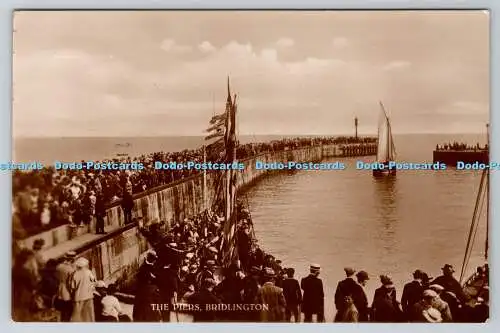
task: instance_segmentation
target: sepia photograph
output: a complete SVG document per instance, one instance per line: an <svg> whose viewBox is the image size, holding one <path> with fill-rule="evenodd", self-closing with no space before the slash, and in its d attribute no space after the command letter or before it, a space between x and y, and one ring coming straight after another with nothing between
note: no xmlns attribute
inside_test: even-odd
<svg viewBox="0 0 500 333"><path fill-rule="evenodd" d="M488 10L266 11L83 10L37 11L13 11L12 80L12 161L1 161L0 169L12 173L11 314L15 322L107 322L354 323L483 323L489 321L489 252L490 171L500 169L500 163L489 160L490 113L490 18Z"/></svg>

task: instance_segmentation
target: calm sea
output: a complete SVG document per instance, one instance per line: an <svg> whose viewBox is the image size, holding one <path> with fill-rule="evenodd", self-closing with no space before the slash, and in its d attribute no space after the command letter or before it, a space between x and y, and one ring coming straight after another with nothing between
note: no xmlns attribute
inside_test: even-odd
<svg viewBox="0 0 500 333"><path fill-rule="evenodd" d="M411 280L411 273L419 267L436 277L445 263L454 264L458 275L460 270L480 179L480 172L448 170L442 171L400 171L395 180L374 180L370 172L353 170L356 159L344 159L350 168L340 171L302 171L291 174L278 174L267 177L246 192L260 245L282 260L285 266L295 267L299 278L307 275L309 264L313 262L321 264L326 294L326 320L333 321L333 296L337 282L344 277L343 267L348 266L366 270L371 277L366 290L371 301L374 291L379 285L379 274L390 274L393 278L400 298L404 282ZM118 138L26 139L15 141L15 156L18 161L39 161L50 163L55 160L73 161L113 157L118 152L126 152L133 156L156 151L171 151L200 147L203 138L195 137L175 138ZM485 144L485 135L395 135L398 160L412 162L432 162L432 151L437 144L454 141ZM485 233L485 216L483 215L470 265L469 271L483 262ZM244 137L242 141L264 141L278 137ZM117 143L123 146L129 143L129 147L116 147ZM374 158L369 157L362 160L370 161Z"/></svg>
<svg viewBox="0 0 500 333"><path fill-rule="evenodd" d="M374 180L370 171L354 171L355 159L344 159L349 167L341 171L301 171L294 174L280 174L265 178L249 191L247 195L259 242L274 255L282 259L285 266L295 267L299 278L307 276L310 262L319 263L322 267L321 276L324 282L326 295L326 319L332 322L334 313L333 297L337 282L346 277L342 268L349 266L359 270L366 270L371 278L366 287L370 305L376 288L380 286L379 274L388 274L392 276L400 299L404 284L412 279L412 272L419 267L435 277L441 273L440 268L447 263L454 265L458 279L462 262L480 180L480 172L471 172L451 170L441 171L400 171L394 180ZM435 145L455 138L444 136L407 135L394 137L399 160L413 162L432 162L432 151ZM486 223L484 207L468 272L483 263ZM460 141L485 143L481 136L460 136ZM368 157L361 160L372 161L373 157Z"/></svg>
<svg viewBox="0 0 500 333"><path fill-rule="evenodd" d="M150 153L162 151L180 151L184 149L195 149L201 147L204 143L204 138L200 136L180 136L175 137L98 137L84 138L80 137L22 138L15 138L13 144L13 161L20 162L36 161L46 164L51 164L55 161L72 162L84 160L100 160L117 157L117 154L127 154L132 157L139 156ZM262 142L279 139L284 137L271 135L269 136L240 136L241 143L256 142Z"/></svg>

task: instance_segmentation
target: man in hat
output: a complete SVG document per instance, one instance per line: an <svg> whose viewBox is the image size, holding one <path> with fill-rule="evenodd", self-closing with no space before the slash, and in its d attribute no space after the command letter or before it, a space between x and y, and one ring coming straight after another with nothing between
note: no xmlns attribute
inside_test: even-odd
<svg viewBox="0 0 500 333"><path fill-rule="evenodd" d="M453 266L449 264L445 264L442 268L443 274L435 279L431 284L433 285L435 284L439 285L443 287L445 291L449 291L454 293L461 302L465 303L468 300L459 282L454 278L453 273L455 272Z"/></svg>
<svg viewBox="0 0 500 333"><path fill-rule="evenodd" d="M145 283L145 281L149 281L151 279L155 280L156 278L155 265L157 261L158 258L156 252L153 250L148 250L146 253L143 264L140 266L137 275L137 282L138 284Z"/></svg>
<svg viewBox="0 0 500 333"><path fill-rule="evenodd" d="M358 311L359 316L358 319L359 322L368 322L369 318L369 313L368 300L364 288L366 284L369 279L369 274L365 271L362 270L356 273L357 284L353 291L352 297L354 305Z"/></svg>
<svg viewBox="0 0 500 333"><path fill-rule="evenodd" d="M429 285L430 286L433 279L433 277L428 274L429 273L423 272L421 275L422 284L423 290L425 290L429 289Z"/></svg>
<svg viewBox="0 0 500 333"><path fill-rule="evenodd" d="M371 310L372 310L372 321L379 322L397 322L401 321L402 317L402 312L399 306L396 295L396 290L393 284L391 276L386 275L381 275L380 279L382 286L376 289L375 292Z"/></svg>
<svg viewBox="0 0 500 333"><path fill-rule="evenodd" d="M199 267L195 264L191 264L189 267L189 271L185 278L184 283L186 287L190 287L188 286L192 285L194 289L194 287L197 283L196 284L196 279L198 268Z"/></svg>
<svg viewBox="0 0 500 333"><path fill-rule="evenodd" d="M346 307L346 297L350 296L351 298L357 286L356 280L355 282L354 277L355 270L347 266L344 270L346 277L345 279L340 281L337 286L334 298L335 300L335 304L337 311L334 321L338 322Z"/></svg>
<svg viewBox="0 0 500 333"><path fill-rule="evenodd" d="M435 284L434 284L429 287L429 289L434 291L437 293L437 297L433 300L433 307L437 309L441 314L441 316L443 320L443 322L452 322L452 316L451 312L450 307L447 302L443 300L440 296L444 292L444 288L442 286Z"/></svg>
<svg viewBox="0 0 500 333"><path fill-rule="evenodd" d="M286 303L283 291L284 290L274 285L276 274L272 268L266 268L263 277L264 284L259 289L257 295L257 304L268 305L261 310L260 316L261 322L284 322L286 319L285 315Z"/></svg>
<svg viewBox="0 0 500 333"><path fill-rule="evenodd" d="M70 251L65 254L62 262L56 267L56 272L57 278L59 283L55 301L55 308L61 312L61 322L68 322L70 321L73 308L71 294L68 288L69 277L72 275L75 270L74 261L76 254L74 251Z"/></svg>
<svg viewBox="0 0 500 333"><path fill-rule="evenodd" d="M169 308L162 312L162 319L164 323L170 321L170 309L172 309L174 304L177 303L177 297L180 290L180 286L181 282L179 277L177 264L170 264L172 265L158 267L155 273L157 277L156 282L159 288L159 290L162 304L169 304ZM187 272L188 270L187 266L186 268Z"/></svg>
<svg viewBox="0 0 500 333"><path fill-rule="evenodd" d="M212 278L207 278L201 282L201 286L199 291L194 293L188 300L188 303L192 305L197 308L192 312L194 322L215 322L220 314L217 308L210 308L221 303L221 299L217 298L213 291L217 283Z"/></svg>
<svg viewBox="0 0 500 333"><path fill-rule="evenodd" d="M96 228L96 233L99 234L105 234L104 225L105 227L104 218L106 216L106 212L105 201L102 192L98 191L96 196L95 199L95 206Z"/></svg>
<svg viewBox="0 0 500 333"><path fill-rule="evenodd" d="M317 322L324 322L324 292L323 287L322 280L318 277L320 273L320 265L316 264L310 264L310 274L306 277L301 280L301 287L303 291L303 296L302 311L304 314L304 322L312 322L312 318L313 314L317 314Z"/></svg>
<svg viewBox="0 0 500 333"><path fill-rule="evenodd" d="M130 192L126 190L125 190L123 194L121 205L124 215L124 224L128 224L132 222L132 213L134 206L134 200L131 191Z"/></svg>
<svg viewBox="0 0 500 333"><path fill-rule="evenodd" d="M80 257L75 262L76 270L69 279L69 289L72 296L73 294L73 310L71 318L71 322L95 322L95 316L93 303L94 291L96 280L92 272L89 268L89 262L86 258Z"/></svg>
<svg viewBox="0 0 500 333"><path fill-rule="evenodd" d="M434 299L438 296L436 292L432 290L428 289L423 292L423 298L413 306L413 312L411 318L411 322L433 322L433 318L429 316L429 312L428 310L433 308ZM440 317L439 310L437 312ZM430 314L432 315L432 310Z"/></svg>
<svg viewBox="0 0 500 333"><path fill-rule="evenodd" d="M216 264L214 260L207 260L204 268L199 274L198 279L197 277L198 285L200 288L202 282L206 279L212 279L216 282L215 274L216 268L215 264Z"/></svg>
<svg viewBox="0 0 500 333"><path fill-rule="evenodd" d="M256 297L260 287L261 270L258 266L253 266L250 271L250 274L244 278L243 283L243 302L246 304L255 304ZM259 320L259 314L256 312L248 312L246 316L249 322L255 322Z"/></svg>
<svg viewBox="0 0 500 333"><path fill-rule="evenodd" d="M286 308L286 319L288 322L291 320L291 316L293 315L295 323L300 323L300 307L302 300L302 294L300 286L298 281L294 277L295 272L294 268L288 268L285 270L287 276L282 283L283 292L284 294L287 307Z"/></svg>
<svg viewBox="0 0 500 333"><path fill-rule="evenodd" d="M413 309L414 304L415 304L422 299L423 292L424 290L422 284L422 277L424 272L418 269L413 272L413 281L405 284L404 287L402 296L401 301L402 309L405 316L406 320L410 320Z"/></svg>

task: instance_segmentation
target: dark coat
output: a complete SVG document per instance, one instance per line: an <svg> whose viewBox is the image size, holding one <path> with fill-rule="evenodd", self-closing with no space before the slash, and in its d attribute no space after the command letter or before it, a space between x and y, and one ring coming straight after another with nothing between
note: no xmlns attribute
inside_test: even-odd
<svg viewBox="0 0 500 333"><path fill-rule="evenodd" d="M356 284L353 288L352 293L352 297L354 305L358 311L358 321L363 322L367 322L369 319L369 311L368 300L365 292L362 286L358 284Z"/></svg>
<svg viewBox="0 0 500 333"><path fill-rule="evenodd" d="M130 193L126 192L127 193L124 193L121 205L124 211L130 211L133 209L134 205L134 201L132 196Z"/></svg>
<svg viewBox="0 0 500 333"><path fill-rule="evenodd" d="M344 310L346 304L344 299L348 296L352 296L354 292L358 285L352 278L346 278L338 283L337 288L335 294L335 305L337 310L340 311Z"/></svg>
<svg viewBox="0 0 500 333"><path fill-rule="evenodd" d="M466 297L460 284L453 276L449 276L443 275L438 277L430 284L436 284L440 285L447 291L453 292L461 302L465 302L466 301Z"/></svg>
<svg viewBox="0 0 500 333"><path fill-rule="evenodd" d="M95 210L95 216L104 218L106 215L106 211L104 199L101 195L98 195L96 199Z"/></svg>
<svg viewBox="0 0 500 333"><path fill-rule="evenodd" d="M211 291L205 289L201 289L200 291L192 295L188 300L188 302L196 307L196 309L193 313L193 322L212 322L216 321L220 313L206 308L207 303L211 305L217 304L221 304L221 300L216 297Z"/></svg>
<svg viewBox="0 0 500 333"><path fill-rule="evenodd" d="M417 280L405 284L402 295L401 302L402 309L408 320L412 312L415 304L421 300L423 295L423 286Z"/></svg>
<svg viewBox="0 0 500 333"><path fill-rule="evenodd" d="M156 278L157 276L156 282L159 288L161 297L162 297L163 303L168 304L170 303L174 293L178 293L179 291L180 280L179 280L178 276L174 270L170 268L162 268L155 271Z"/></svg>
<svg viewBox="0 0 500 333"><path fill-rule="evenodd" d="M400 310L399 305L396 298L396 290L393 288L387 288L383 286L376 289L372 306L372 321L377 322L400 322L402 318L402 314Z"/></svg>
<svg viewBox="0 0 500 333"><path fill-rule="evenodd" d="M302 303L302 294L301 289L299 283L296 279L292 278L287 278L282 281L282 285L283 291L287 305L288 306L294 306L298 305Z"/></svg>
<svg viewBox="0 0 500 333"><path fill-rule="evenodd" d="M301 280L301 287L303 291L303 295L302 312L305 313L319 314L319 313L323 314L324 308L324 293L322 281L321 279L313 275L309 275Z"/></svg>
<svg viewBox="0 0 500 333"><path fill-rule="evenodd" d="M135 296L134 304L133 309L133 322L159 322L162 318L160 311L153 310L151 304L162 304L159 289L151 280L145 283L140 285Z"/></svg>

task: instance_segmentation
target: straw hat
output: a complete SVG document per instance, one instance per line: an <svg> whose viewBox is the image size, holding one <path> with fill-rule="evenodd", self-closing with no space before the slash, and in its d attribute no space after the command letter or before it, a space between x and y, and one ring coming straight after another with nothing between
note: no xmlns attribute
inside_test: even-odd
<svg viewBox="0 0 500 333"><path fill-rule="evenodd" d="M440 311L432 307L429 308L423 311L423 315L426 320L431 323L437 323L442 322L442 317Z"/></svg>
<svg viewBox="0 0 500 333"><path fill-rule="evenodd" d="M310 267L310 272L313 273L319 272L321 268L319 264L311 264Z"/></svg>

